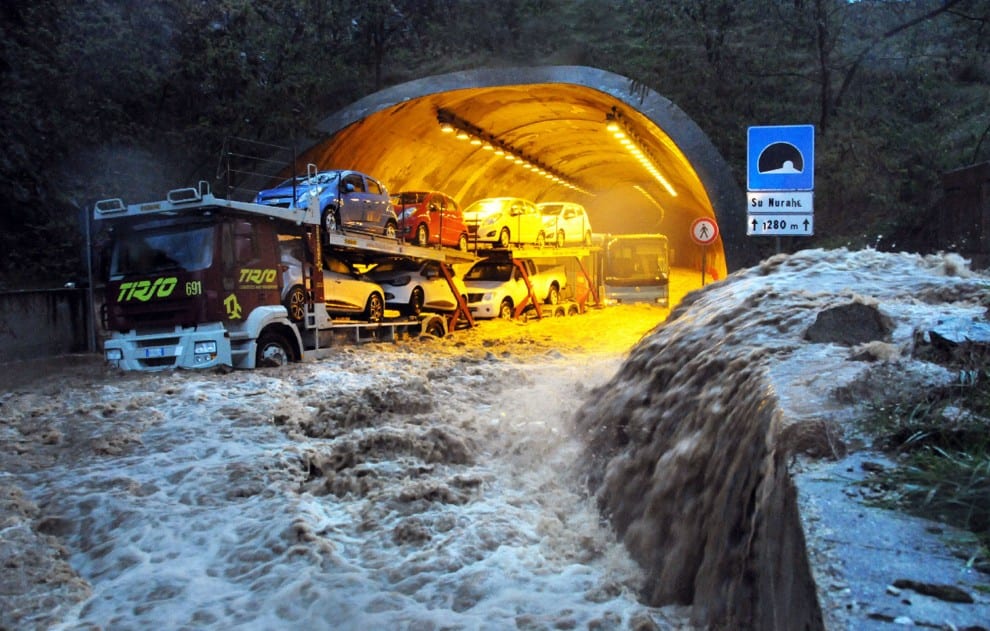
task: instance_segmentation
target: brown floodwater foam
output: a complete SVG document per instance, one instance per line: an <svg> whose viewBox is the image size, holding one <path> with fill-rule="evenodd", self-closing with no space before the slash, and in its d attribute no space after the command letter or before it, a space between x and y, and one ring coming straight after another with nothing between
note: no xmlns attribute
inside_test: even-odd
<svg viewBox="0 0 990 631"><path fill-rule="evenodd" d="M576 427L586 442L587 456L581 465L601 508L630 552L648 574L643 598L649 605L690 604L693 624L711 629L824 629L798 513L796 492L787 470L788 451L782 446L782 415L765 369L768 349L721 343L710 335L718 326L669 326L672 320L691 317L683 303L665 324L640 342L611 381L595 390L575 416Z"/></svg>

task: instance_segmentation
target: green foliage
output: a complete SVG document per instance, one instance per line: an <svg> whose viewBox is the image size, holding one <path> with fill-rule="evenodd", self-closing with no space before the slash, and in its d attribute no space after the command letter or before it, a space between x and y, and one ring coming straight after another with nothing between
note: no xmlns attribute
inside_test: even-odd
<svg viewBox="0 0 990 631"><path fill-rule="evenodd" d="M322 116L387 85L442 72L492 65L583 64L618 73L671 99L701 126L740 177L744 171L746 126L761 124L815 123L817 127L816 213L829 230L805 245L866 245L896 233L918 232L938 192L938 173L990 158L990 54L990 0L921 0L913 2L822 0L509 0L481 3L470 0L214 0L89 0L15 0L0 7L0 127L6 146L0 157L0 227L11 246L37 241L17 236L72 228L75 207L101 197L157 194L160 184L212 179L223 139L233 136L283 144L311 135ZM0 275L15 282L26 261L49 266L45 249L31 245L0 263ZM75 238L53 232L47 242L65 242Z"/></svg>

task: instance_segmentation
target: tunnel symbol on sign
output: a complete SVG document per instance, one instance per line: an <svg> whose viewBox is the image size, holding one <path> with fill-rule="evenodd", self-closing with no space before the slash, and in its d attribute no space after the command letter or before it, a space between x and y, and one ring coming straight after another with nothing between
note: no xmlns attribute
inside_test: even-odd
<svg viewBox="0 0 990 631"><path fill-rule="evenodd" d="M804 159L799 149L792 144L785 142L775 142L764 149L758 157L758 173L763 174L795 174L802 173L804 168Z"/></svg>
<svg viewBox="0 0 990 631"><path fill-rule="evenodd" d="M793 125L789 126L755 126L747 129L747 186L749 191L811 191L814 187L814 127L810 125Z"/></svg>

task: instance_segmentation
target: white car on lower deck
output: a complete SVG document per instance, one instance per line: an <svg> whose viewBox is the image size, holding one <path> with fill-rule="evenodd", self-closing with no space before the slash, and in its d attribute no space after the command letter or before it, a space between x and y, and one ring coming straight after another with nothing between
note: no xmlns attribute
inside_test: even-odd
<svg viewBox="0 0 990 631"><path fill-rule="evenodd" d="M385 292L385 301L389 308L398 310L406 315L419 315L421 311L430 311L451 312L457 309L457 300L449 283L441 271L441 262L430 260L425 261L406 258L397 258L379 263L369 270L368 275L380 285ZM448 267L456 291L462 296L466 296L467 291L462 280Z"/></svg>

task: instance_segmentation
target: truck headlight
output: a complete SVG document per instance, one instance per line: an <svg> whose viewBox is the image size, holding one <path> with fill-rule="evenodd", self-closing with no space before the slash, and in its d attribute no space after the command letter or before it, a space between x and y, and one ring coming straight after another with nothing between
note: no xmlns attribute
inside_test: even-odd
<svg viewBox="0 0 990 631"><path fill-rule="evenodd" d="M217 352L217 343L214 341L200 341L194 343L194 354L197 355L206 354L215 355Z"/></svg>

